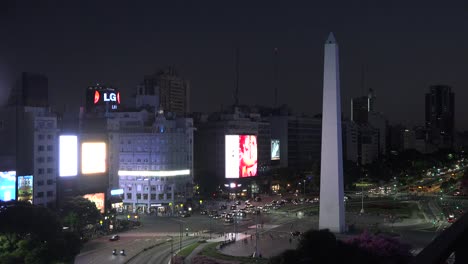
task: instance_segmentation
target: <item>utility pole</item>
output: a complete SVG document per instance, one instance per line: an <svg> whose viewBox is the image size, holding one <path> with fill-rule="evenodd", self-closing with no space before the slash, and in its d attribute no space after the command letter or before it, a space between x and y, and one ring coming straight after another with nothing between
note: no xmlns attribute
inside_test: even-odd
<svg viewBox="0 0 468 264"><path fill-rule="evenodd" d="M181 251L182 247L183 231L183 226L182 222L178 222L180 223L180 236L179 247L179 251Z"/></svg>
<svg viewBox="0 0 468 264"><path fill-rule="evenodd" d="M362 185L361 200L362 207L361 208L360 214L364 214L364 185Z"/></svg>
<svg viewBox="0 0 468 264"><path fill-rule="evenodd" d="M259 253L258 252L258 242L259 238L258 229L258 220L259 214L256 214L256 232L255 230L256 234L255 247L255 258L258 258ZM255 211L258 212L260 211Z"/></svg>
<svg viewBox="0 0 468 264"><path fill-rule="evenodd" d="M238 215L235 215L234 218L234 241L238 240L237 239L237 221Z"/></svg>
<svg viewBox="0 0 468 264"><path fill-rule="evenodd" d="M303 182L304 186L304 196L305 198L306 188L306 184L305 186L306 181L304 178Z"/></svg>
<svg viewBox="0 0 468 264"><path fill-rule="evenodd" d="M173 251L174 253L173 248L173 238L171 235L171 264L173 263L173 254L174 256Z"/></svg>

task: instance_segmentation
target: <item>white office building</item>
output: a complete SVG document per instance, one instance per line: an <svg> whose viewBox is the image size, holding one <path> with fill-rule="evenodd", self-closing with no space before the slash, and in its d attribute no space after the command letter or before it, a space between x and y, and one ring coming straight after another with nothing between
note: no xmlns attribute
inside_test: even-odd
<svg viewBox="0 0 468 264"><path fill-rule="evenodd" d="M188 208L186 202L192 198L193 194L193 122L191 118L166 118L162 111L155 115L143 110L139 112L125 112L115 113L114 118L108 119L109 139L110 145L109 184L111 189L116 187L117 179L119 188L124 190L122 210L130 212L147 213L156 213L160 215L168 215Z"/></svg>

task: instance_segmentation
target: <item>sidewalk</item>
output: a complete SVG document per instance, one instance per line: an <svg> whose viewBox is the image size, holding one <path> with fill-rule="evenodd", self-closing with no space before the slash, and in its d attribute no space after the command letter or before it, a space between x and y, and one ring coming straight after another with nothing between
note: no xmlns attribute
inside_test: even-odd
<svg viewBox="0 0 468 264"><path fill-rule="evenodd" d="M260 235L258 241L255 237L255 235L251 238L245 238L241 240L238 240L234 243L226 246L220 250L223 254L235 256L240 256L247 257L251 256L255 251L255 247L258 246L258 253L264 257L272 257L278 255L284 251L290 249L296 249L298 244L298 239L296 238L292 239L289 234L280 234L282 235L268 233L270 234L265 233Z"/></svg>
<svg viewBox="0 0 468 264"><path fill-rule="evenodd" d="M192 259L199 254L208 243L205 243L201 244L192 251L184 260L184 264L190 264L192 263Z"/></svg>

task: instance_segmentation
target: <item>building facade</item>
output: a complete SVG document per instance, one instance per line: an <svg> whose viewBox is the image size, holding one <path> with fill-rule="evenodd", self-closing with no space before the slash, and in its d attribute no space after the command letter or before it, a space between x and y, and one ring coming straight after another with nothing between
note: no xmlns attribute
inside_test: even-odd
<svg viewBox="0 0 468 264"><path fill-rule="evenodd" d="M280 160L279 158L280 167L288 167L305 168L320 160L321 142L321 125L322 123L320 118L305 116L290 115L269 116L268 119L271 125L271 131L272 139L279 139L280 145Z"/></svg>
<svg viewBox="0 0 468 264"><path fill-rule="evenodd" d="M429 134L428 138L429 142L439 147L446 148L452 147L454 135L454 127L455 125L454 120L455 98L450 86L440 85L435 85L430 87L430 91L425 96L425 114L426 128Z"/></svg>
<svg viewBox="0 0 468 264"><path fill-rule="evenodd" d="M57 118L55 114L49 112L49 108L39 107L22 107L18 117L18 151L16 171L18 176L33 176L32 200L33 204L40 205L52 208L56 207L57 197L58 145L57 137L58 133L57 124Z"/></svg>
<svg viewBox="0 0 468 264"><path fill-rule="evenodd" d="M143 83L137 87L136 98L136 108L147 107L156 110L162 109L167 113L177 114L179 116L183 116L190 112L190 82L181 78L173 67L168 68L160 71L153 75L146 75Z"/></svg>
<svg viewBox="0 0 468 264"><path fill-rule="evenodd" d="M119 113L123 118L116 118L114 124L109 133L110 147L110 189L115 188L115 180L118 179L118 188L123 189L123 210L130 212L137 212L156 213L160 215L170 215L184 209L186 202L191 200L193 193L193 121L189 118L183 118L167 119L162 111L155 115L149 115L144 111L139 114L133 115L133 122L130 113ZM139 124L148 122L144 117L155 118L150 126L140 126Z"/></svg>
<svg viewBox="0 0 468 264"><path fill-rule="evenodd" d="M201 187L203 192L211 192L223 189L225 185L235 184L241 181L248 182L250 186L256 186L255 180L259 176L266 174L271 168L271 146L270 123L262 118L260 114L255 112L250 112L246 109L242 110L238 107L233 107L232 111L207 115L202 114L194 118L196 127L195 138L195 180ZM251 177L243 179L226 179L226 135L252 135L256 136L257 142L257 172L256 177ZM259 192L256 187L253 187L245 192L251 194Z"/></svg>

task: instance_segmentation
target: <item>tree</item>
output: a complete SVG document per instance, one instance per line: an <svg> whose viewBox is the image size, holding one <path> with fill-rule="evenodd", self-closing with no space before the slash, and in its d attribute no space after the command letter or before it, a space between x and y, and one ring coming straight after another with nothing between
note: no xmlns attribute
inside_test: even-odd
<svg viewBox="0 0 468 264"><path fill-rule="evenodd" d="M64 224L71 227L72 231L76 231L81 234L87 225L94 225L101 219L101 215L95 204L87 199L80 196L68 198L63 204L61 210L61 214Z"/></svg>
<svg viewBox="0 0 468 264"><path fill-rule="evenodd" d="M48 241L54 238L61 231L61 226L58 218L55 213L46 208L35 206L28 203L20 202L16 203L2 203L3 208L0 212L0 232L7 240L9 249L13 248L17 241L28 238L41 241Z"/></svg>
<svg viewBox="0 0 468 264"><path fill-rule="evenodd" d="M38 263L53 263L66 261L70 262L79 251L81 246L81 242L77 234L69 233L63 233L61 224L56 213L46 208L21 202L9 202L7 203L0 203L0 263L23 263L27 264Z"/></svg>
<svg viewBox="0 0 468 264"><path fill-rule="evenodd" d="M360 235L350 239L345 242L348 244L353 245L370 253L374 255L383 260L385 259L388 263L408 263L411 257L410 246L402 243L396 239L380 235L372 235L365 231Z"/></svg>
<svg viewBox="0 0 468 264"><path fill-rule="evenodd" d="M379 263L393 264L408 263L411 257L408 247L396 240L380 236L374 236L364 233L357 237L344 242L336 239L335 235L327 230L312 230L304 233L296 250L289 250L284 252L278 256L271 258L269 263L273 264L292 263L360 263L364 264Z"/></svg>

